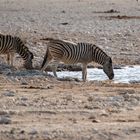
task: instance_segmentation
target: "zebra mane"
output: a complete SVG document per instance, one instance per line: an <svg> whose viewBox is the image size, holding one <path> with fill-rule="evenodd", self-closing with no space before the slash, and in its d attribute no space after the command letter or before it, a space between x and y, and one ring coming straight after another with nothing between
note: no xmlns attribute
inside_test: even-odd
<svg viewBox="0 0 140 140"><path fill-rule="evenodd" d="M22 58L25 57L25 55L23 55L23 54L27 54L26 55L27 56L30 56L30 59L33 59L34 57L32 51L31 53L27 46L25 46L25 45L21 39L18 37L16 36L14 37L16 41L18 44L15 49L16 49L17 53L20 55L21 55ZM20 46L20 47L19 48L19 46ZM25 53L23 53L23 52L24 52Z"/></svg>
<svg viewBox="0 0 140 140"><path fill-rule="evenodd" d="M92 51L93 51L94 61L102 65L107 61L108 58L110 57L98 46L94 44L90 44L92 48ZM100 54L100 56L102 56L102 57L99 57L99 54ZM102 60L101 58L103 58ZM101 54L103 54L101 55Z"/></svg>
<svg viewBox="0 0 140 140"><path fill-rule="evenodd" d="M24 43L19 37L15 36L14 37L19 45L20 45L21 49L22 47L25 52L29 51L28 47L26 47Z"/></svg>
<svg viewBox="0 0 140 140"><path fill-rule="evenodd" d="M0 33L0 39L6 35Z"/></svg>
<svg viewBox="0 0 140 140"><path fill-rule="evenodd" d="M0 33L0 36L4 36L4 35Z"/></svg>

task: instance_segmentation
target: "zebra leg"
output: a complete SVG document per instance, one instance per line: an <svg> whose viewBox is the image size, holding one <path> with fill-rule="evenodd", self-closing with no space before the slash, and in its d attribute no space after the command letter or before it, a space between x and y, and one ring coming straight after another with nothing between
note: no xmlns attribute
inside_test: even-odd
<svg viewBox="0 0 140 140"><path fill-rule="evenodd" d="M44 57L44 58L41 68L42 73L44 70L45 72L45 70L49 64L52 60L52 58L49 52L49 51L48 49ZM47 71L46 72L47 74Z"/></svg>
<svg viewBox="0 0 140 140"><path fill-rule="evenodd" d="M10 64L10 53L8 53L7 56L7 62L9 66Z"/></svg>
<svg viewBox="0 0 140 140"><path fill-rule="evenodd" d="M46 61L45 64L41 69L42 72L45 71L47 75L48 72L44 70L47 68L47 67L49 63L49 61Z"/></svg>
<svg viewBox="0 0 140 140"><path fill-rule="evenodd" d="M55 77L57 77L56 71L57 69L57 65L52 65L52 70Z"/></svg>
<svg viewBox="0 0 140 140"><path fill-rule="evenodd" d="M87 64L83 64L82 73L82 78L85 83L87 76Z"/></svg>
<svg viewBox="0 0 140 140"><path fill-rule="evenodd" d="M14 53L11 53L10 56L11 62L11 66L13 66L13 63Z"/></svg>
<svg viewBox="0 0 140 140"><path fill-rule="evenodd" d="M52 63L51 68L53 73L56 78L57 76L57 74L56 73L59 61L60 60L53 60Z"/></svg>
<svg viewBox="0 0 140 140"><path fill-rule="evenodd" d="M41 69L41 71L44 71L47 67L49 63L49 61L46 61L45 64Z"/></svg>
<svg viewBox="0 0 140 140"><path fill-rule="evenodd" d="M44 64L42 68L41 69L42 72L45 71L45 70L48 66L50 63L52 58L48 58L44 63L43 61ZM46 72L47 74L47 71Z"/></svg>

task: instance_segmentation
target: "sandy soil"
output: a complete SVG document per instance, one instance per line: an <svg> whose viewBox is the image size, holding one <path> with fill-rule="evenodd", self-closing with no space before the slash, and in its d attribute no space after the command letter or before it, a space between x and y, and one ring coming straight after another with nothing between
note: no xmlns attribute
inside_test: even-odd
<svg viewBox="0 0 140 140"><path fill-rule="evenodd" d="M0 70L2 74L0 76L0 140L12 140L16 139L25 140L29 139L42 140L61 140L65 139L72 140L123 140L140 140L140 84L115 84L109 81L95 81L83 83L84 82L66 81L59 81L52 77L44 75L38 71L26 71L22 69L22 61L18 54L15 58L15 66L19 71L7 66L4 62L4 58L1 54L1 61ZM35 55L34 63L34 67L40 67L46 48L46 43L40 41L40 38L47 37L51 37L71 40L77 42L90 42L98 45L112 57L114 65L125 65L140 64L140 2L129 0L75 0L35 0L37 1L31 0L0 0L0 32L2 33L20 36L26 43L29 48Z"/></svg>

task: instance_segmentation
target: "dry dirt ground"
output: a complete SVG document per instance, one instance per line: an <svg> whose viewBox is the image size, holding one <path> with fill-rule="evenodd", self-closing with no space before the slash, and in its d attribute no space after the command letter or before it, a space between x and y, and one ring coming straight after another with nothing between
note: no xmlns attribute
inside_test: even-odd
<svg viewBox="0 0 140 140"><path fill-rule="evenodd" d="M110 81L89 81L85 83L73 81L59 81L52 77L44 74L37 70L29 71L23 70L22 68L21 58L17 55L15 58L15 66L17 70L6 65L3 57L1 54L0 77L0 140L26 140L30 139L41 140L111 140L140 140L140 84L115 84ZM140 2L133 0L49 0L0 0L0 33L16 35L21 37L29 48L34 54L34 67L40 67L46 48L46 43L41 41L40 38L47 37L52 37L61 39L65 39L77 42L90 42L98 45L112 57L114 65L125 65L140 64Z"/></svg>

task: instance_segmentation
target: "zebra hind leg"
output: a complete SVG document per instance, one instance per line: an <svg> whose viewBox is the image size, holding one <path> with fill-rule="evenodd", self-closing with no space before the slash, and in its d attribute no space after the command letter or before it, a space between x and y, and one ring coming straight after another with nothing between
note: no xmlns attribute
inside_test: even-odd
<svg viewBox="0 0 140 140"><path fill-rule="evenodd" d="M82 76L83 82L85 82L87 77L87 64L83 64L82 72Z"/></svg>
<svg viewBox="0 0 140 140"><path fill-rule="evenodd" d="M44 70L47 68L47 67L49 63L48 60L43 67L41 69L42 72L45 71L47 75L47 71Z"/></svg>
<svg viewBox="0 0 140 140"><path fill-rule="evenodd" d="M51 60L52 59L47 59L44 63L43 61L44 64L42 68L41 66L41 70L42 72L45 71L45 70L48 66ZM46 72L47 74L47 71Z"/></svg>

